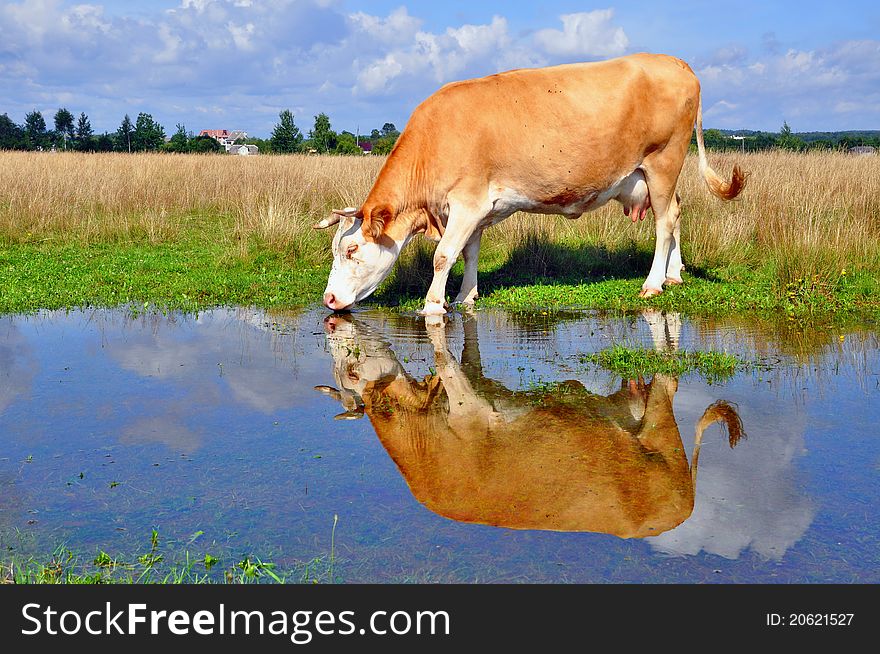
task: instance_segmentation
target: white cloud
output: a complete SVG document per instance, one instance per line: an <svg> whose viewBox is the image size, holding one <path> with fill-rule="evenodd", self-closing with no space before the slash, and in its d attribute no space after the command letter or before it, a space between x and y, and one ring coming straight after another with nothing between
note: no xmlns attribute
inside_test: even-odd
<svg viewBox="0 0 880 654"><path fill-rule="evenodd" d="M623 28L613 26L612 21L614 14L613 9L568 14L561 16L563 27L562 31L555 29L544 29L535 34L535 43L549 54L565 57L609 57L624 54L629 44L629 40Z"/></svg>
<svg viewBox="0 0 880 654"><path fill-rule="evenodd" d="M423 21L410 15L405 7L400 7L384 18L360 12L351 15L350 19L362 34L364 38L356 40L356 45L361 46L364 41L377 42L383 44L395 44L412 40L421 27Z"/></svg>
<svg viewBox="0 0 880 654"><path fill-rule="evenodd" d="M311 116L325 111L339 128L390 121L402 124L416 104L447 82L511 69L606 57L626 53L631 41L611 8L549 17L536 31L514 29L507 16L499 14L483 22L447 25L429 23L404 5L384 15L346 11L340 0L183 0L173 9L135 14L105 11L97 2L76 4L59 0L21 0L0 4L0 85L17 91L6 96L1 110L20 123L31 108L53 113L62 103L74 112L85 111L98 131L116 129L124 113L148 112L167 127L181 121L194 130L213 127L241 128L265 137L277 119L277 107L302 107L297 122L306 130ZM868 39L835 44L823 49L762 49L755 58L734 42L693 61L704 87L704 102L726 123L713 126L775 128L796 109L810 126L833 117L857 123L876 116L880 102L880 42ZM212 107L211 125L194 107Z"/></svg>
<svg viewBox="0 0 880 654"><path fill-rule="evenodd" d="M843 113L857 120L866 120L880 112L880 41L862 40L839 42L822 49L806 50L789 49L784 52L766 55L755 61L738 59L728 63L710 62L695 70L703 85L704 104L722 110L721 99L737 105L737 111L715 111L716 127L777 129L785 118L797 117L797 123L792 122L792 129L840 129L839 123L829 121L830 115Z"/></svg>
<svg viewBox="0 0 880 654"><path fill-rule="evenodd" d="M378 94L395 91L394 82L402 77L412 81L423 81L426 77L438 85L455 79L497 71L498 54L507 51L511 44L507 21L502 16L494 16L490 23L479 25L467 24L457 28L450 28L439 34L419 30L412 34L408 40L398 38L396 47L379 57L366 61L356 60L355 65L357 71L356 94ZM361 32L354 39L357 44L375 30L375 21L369 21L359 14L356 23ZM380 22L379 34L386 22Z"/></svg>

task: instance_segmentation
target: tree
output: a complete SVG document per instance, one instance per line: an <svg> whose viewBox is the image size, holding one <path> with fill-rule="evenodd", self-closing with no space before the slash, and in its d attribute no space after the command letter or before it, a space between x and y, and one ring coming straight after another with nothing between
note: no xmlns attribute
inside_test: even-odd
<svg viewBox="0 0 880 654"><path fill-rule="evenodd" d="M779 136L777 137L776 142L777 147L787 150L800 151L804 149L806 145L802 138L794 135L786 120L784 123Z"/></svg>
<svg viewBox="0 0 880 654"><path fill-rule="evenodd" d="M352 155L353 154L362 154L363 152L357 143L354 135L348 132L344 132L338 136L336 146L333 151L336 154Z"/></svg>
<svg viewBox="0 0 880 654"><path fill-rule="evenodd" d="M220 153L225 152L225 148L214 138L206 135L200 135L200 136L190 139L188 147L189 152L204 154L205 153Z"/></svg>
<svg viewBox="0 0 880 654"><path fill-rule="evenodd" d="M67 148L67 141L73 138L74 134L74 117L72 113L65 108L61 108L54 114L54 122L56 135L63 142L63 146L66 151Z"/></svg>
<svg viewBox="0 0 880 654"><path fill-rule="evenodd" d="M45 120L42 115L37 109L25 115L25 135L28 149L41 149L48 144L49 136L47 132Z"/></svg>
<svg viewBox="0 0 880 654"><path fill-rule="evenodd" d="M184 125L178 123L176 126L176 132L171 137L168 143L163 146L163 150L172 152L183 153L189 151L189 138Z"/></svg>
<svg viewBox="0 0 880 654"><path fill-rule="evenodd" d="M23 149L26 147L24 134L24 130L12 120L5 113L0 116L0 149Z"/></svg>
<svg viewBox="0 0 880 654"><path fill-rule="evenodd" d="M134 131L134 127L127 113L115 134L116 150L123 151L132 152L132 136Z"/></svg>
<svg viewBox="0 0 880 654"><path fill-rule="evenodd" d="M384 137L397 137L400 133L397 129L393 123L388 122L384 124L381 130L381 135Z"/></svg>
<svg viewBox="0 0 880 654"><path fill-rule="evenodd" d="M141 112L137 117L133 134L131 139L132 151L156 151L164 144L165 138L164 128L159 124L155 122L150 114Z"/></svg>
<svg viewBox="0 0 880 654"><path fill-rule="evenodd" d="M382 136L379 130L374 128L371 132L370 137L371 141L377 141Z"/></svg>
<svg viewBox="0 0 880 654"><path fill-rule="evenodd" d="M98 152L113 152L115 144L114 137L108 133L104 133L95 138L95 150Z"/></svg>
<svg viewBox="0 0 880 654"><path fill-rule="evenodd" d="M303 141L303 135L294 123L294 116L290 110L285 109L281 111L279 115L280 121L274 128L270 138L272 150L279 153L293 153L301 150Z"/></svg>
<svg viewBox="0 0 880 654"><path fill-rule="evenodd" d="M328 153L335 148L338 136L331 128L329 117L325 113L320 113L315 119L314 129L309 132L309 138L313 145L319 152Z"/></svg>
<svg viewBox="0 0 880 654"><path fill-rule="evenodd" d="M372 152L379 155L386 155L390 153L396 143L397 137L388 136L380 138L378 141L374 142Z"/></svg>
<svg viewBox="0 0 880 654"><path fill-rule="evenodd" d="M89 120L85 113L81 112L76 124L75 133L75 142L77 150L85 151L93 149L93 131Z"/></svg>

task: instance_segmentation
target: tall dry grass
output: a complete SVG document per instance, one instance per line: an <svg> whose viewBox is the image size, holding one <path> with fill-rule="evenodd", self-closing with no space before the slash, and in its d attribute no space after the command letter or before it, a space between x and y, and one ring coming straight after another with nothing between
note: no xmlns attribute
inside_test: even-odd
<svg viewBox="0 0 880 654"><path fill-rule="evenodd" d="M313 262L328 259L327 233L316 234L310 226L334 207L357 206L367 194L383 160L372 157L150 155L0 152L0 242L48 241L158 243L172 241L194 227L226 246L231 255L244 256L254 244ZM839 153L805 153L766 152L710 154L715 170L729 172L735 161L750 173L748 185L740 199L727 204L710 195L697 172L696 157L687 158L678 187L683 201L683 247L687 265L701 267L774 265L782 285L804 278L830 279L845 269L861 268L880 272L880 157L855 157ZM502 257L530 239L534 243L558 243L574 248L584 244L601 244L610 250L630 248L653 249L653 222L649 220L633 225L615 202L574 222L560 217L512 216L502 227L489 230L483 242L487 252Z"/></svg>
<svg viewBox="0 0 880 654"><path fill-rule="evenodd" d="M144 241L154 244L176 239L186 230L197 226L243 252L256 239L269 248L307 255L325 241L312 235L311 225L333 207L355 205L366 195L382 163L378 158L284 156L280 157L244 157L199 155L38 153L0 152L0 238L8 242L39 241L45 240L82 243Z"/></svg>

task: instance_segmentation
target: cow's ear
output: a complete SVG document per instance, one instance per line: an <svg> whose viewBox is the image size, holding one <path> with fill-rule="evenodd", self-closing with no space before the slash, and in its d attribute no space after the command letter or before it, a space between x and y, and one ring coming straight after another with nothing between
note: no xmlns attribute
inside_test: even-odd
<svg viewBox="0 0 880 654"><path fill-rule="evenodd" d="M364 219L362 227L362 231L374 241L378 241L381 237L384 230L388 223L395 217L396 213L392 207L388 205L378 205L373 207L369 214L364 213Z"/></svg>

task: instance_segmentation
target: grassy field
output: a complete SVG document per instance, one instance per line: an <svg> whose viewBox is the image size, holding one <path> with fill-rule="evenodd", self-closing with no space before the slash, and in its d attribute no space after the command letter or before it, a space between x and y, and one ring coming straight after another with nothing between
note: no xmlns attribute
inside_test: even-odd
<svg viewBox="0 0 880 654"><path fill-rule="evenodd" d="M269 306L300 305L319 301L329 267L331 230L316 232L310 226L334 207L356 206L365 198L383 160L377 157L145 155L0 152L0 312L92 305L130 305L192 309L229 304ZM726 204L711 196L698 176L695 156L686 161L678 189L683 199L683 245L686 284L647 301L636 296L649 267L653 249L653 225L650 219L633 225L615 202L578 220L518 215L487 232L480 259L482 304L516 309L578 307L629 309L651 306L691 313L758 312L793 316L842 316L876 320L880 315L880 157L854 157L842 154L769 152L754 154L711 154L712 167L727 174L735 161L751 174L741 199ZM386 305L417 309L430 281L432 243L417 240L373 300ZM454 296L458 280L455 270L447 291Z"/></svg>

